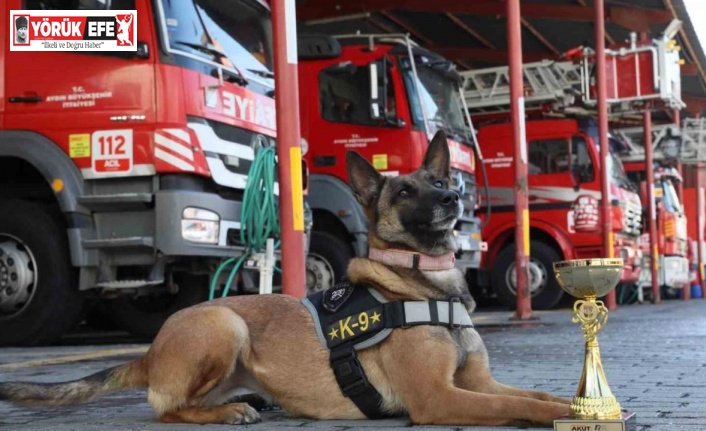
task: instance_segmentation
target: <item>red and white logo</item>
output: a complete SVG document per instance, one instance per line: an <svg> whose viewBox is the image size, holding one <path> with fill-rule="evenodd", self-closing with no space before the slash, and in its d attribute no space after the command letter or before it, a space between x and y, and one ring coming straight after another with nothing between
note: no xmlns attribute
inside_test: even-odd
<svg viewBox="0 0 706 431"><path fill-rule="evenodd" d="M574 222L574 230L577 232L593 232L598 230L599 226L599 202L593 197L589 195L581 195L573 202Z"/></svg>
<svg viewBox="0 0 706 431"><path fill-rule="evenodd" d="M78 10L44 11L40 10L12 10L10 14L10 51L137 51L137 12L133 10L116 10L110 11Z"/></svg>

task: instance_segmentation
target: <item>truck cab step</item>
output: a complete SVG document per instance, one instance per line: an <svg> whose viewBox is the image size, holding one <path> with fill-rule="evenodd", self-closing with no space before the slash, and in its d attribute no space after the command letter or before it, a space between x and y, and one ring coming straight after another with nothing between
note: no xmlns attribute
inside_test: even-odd
<svg viewBox="0 0 706 431"><path fill-rule="evenodd" d="M135 209L142 209L147 207L152 204L154 195L151 193L120 193L118 194L90 195L82 196L78 198L78 202L88 208L93 210L104 211L117 211Z"/></svg>
<svg viewBox="0 0 706 431"><path fill-rule="evenodd" d="M110 238L85 240L83 242L83 246L88 249L106 249L127 248L154 247L154 237L141 237Z"/></svg>
<svg viewBox="0 0 706 431"><path fill-rule="evenodd" d="M163 284L165 280L120 280L97 283L96 286L101 288L114 289L130 289Z"/></svg>

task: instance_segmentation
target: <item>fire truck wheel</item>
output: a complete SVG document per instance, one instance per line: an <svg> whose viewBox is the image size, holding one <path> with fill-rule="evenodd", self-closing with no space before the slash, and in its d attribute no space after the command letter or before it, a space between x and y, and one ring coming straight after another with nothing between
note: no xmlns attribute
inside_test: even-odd
<svg viewBox="0 0 706 431"><path fill-rule="evenodd" d="M538 241L531 241L530 248L530 263L529 261L531 303L534 310L547 310L556 307L564 296L564 292L559 286L553 274L551 263L562 260L561 256L553 247ZM516 308L517 302L515 264L515 246L513 242L501 251L497 257L492 275L492 280L495 291L501 301L509 307Z"/></svg>
<svg viewBox="0 0 706 431"><path fill-rule="evenodd" d="M0 213L0 329L0 345L39 345L54 341L78 323L83 303L83 295L78 291L76 271L71 264L66 229L58 215L54 216L41 205L22 200L0 200Z"/></svg>
<svg viewBox="0 0 706 431"><path fill-rule="evenodd" d="M663 285L660 288L662 298L669 299L675 299L680 297L680 294L679 289L681 289L681 287L675 287L671 286Z"/></svg>
<svg viewBox="0 0 706 431"><path fill-rule="evenodd" d="M349 244L337 237L328 233L317 231L313 231L311 235L311 240L309 250L306 261L306 285L307 293L312 293L332 287L336 283L342 281L345 276L348 263L353 256L353 252Z"/></svg>
<svg viewBox="0 0 706 431"><path fill-rule="evenodd" d="M175 275L175 281L179 289L176 294L145 295L137 298L126 296L107 301L107 307L113 322L133 335L140 337L154 337L168 317L180 310L204 301L208 300L208 276L180 273Z"/></svg>

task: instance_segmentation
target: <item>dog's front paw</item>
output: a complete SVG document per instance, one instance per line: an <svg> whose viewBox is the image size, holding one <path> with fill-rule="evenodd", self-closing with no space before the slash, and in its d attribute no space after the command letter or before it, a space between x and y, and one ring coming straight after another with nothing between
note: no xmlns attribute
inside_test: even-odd
<svg viewBox="0 0 706 431"><path fill-rule="evenodd" d="M257 411L247 403L233 403L227 405L230 414L224 418L224 423L235 425L256 423L261 421L261 417Z"/></svg>

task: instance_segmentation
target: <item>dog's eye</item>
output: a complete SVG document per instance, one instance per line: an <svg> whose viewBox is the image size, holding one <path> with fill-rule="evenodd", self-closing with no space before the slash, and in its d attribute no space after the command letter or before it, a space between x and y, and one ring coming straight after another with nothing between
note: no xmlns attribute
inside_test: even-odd
<svg viewBox="0 0 706 431"><path fill-rule="evenodd" d="M407 189L403 189L399 191L398 195L401 197L408 197L410 194L408 190Z"/></svg>
<svg viewBox="0 0 706 431"><path fill-rule="evenodd" d="M434 186L438 188L442 188L444 185L443 181L439 180L438 180L434 182Z"/></svg>

